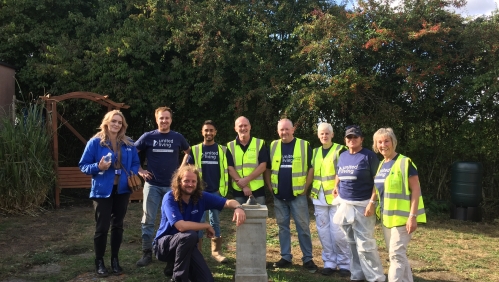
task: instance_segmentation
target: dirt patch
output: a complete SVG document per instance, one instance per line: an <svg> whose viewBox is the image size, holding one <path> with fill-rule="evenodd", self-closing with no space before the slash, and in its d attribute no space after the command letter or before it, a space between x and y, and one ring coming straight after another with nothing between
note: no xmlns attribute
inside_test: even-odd
<svg viewBox="0 0 499 282"><path fill-rule="evenodd" d="M43 265L38 265L33 267L30 271L31 272L36 273L51 274L55 274L60 272L61 270L61 266L57 264L47 264Z"/></svg>
<svg viewBox="0 0 499 282"><path fill-rule="evenodd" d="M74 221L78 219L78 215L89 212L89 206L78 206L76 207L59 209L59 210L46 211L35 217L23 216L15 216L13 224L0 231L0 237L2 237L0 244L0 253L27 253L37 248L33 244L47 244L51 242L56 242L60 241L61 237L66 236ZM12 217L4 217L0 222L7 220L12 221Z"/></svg>

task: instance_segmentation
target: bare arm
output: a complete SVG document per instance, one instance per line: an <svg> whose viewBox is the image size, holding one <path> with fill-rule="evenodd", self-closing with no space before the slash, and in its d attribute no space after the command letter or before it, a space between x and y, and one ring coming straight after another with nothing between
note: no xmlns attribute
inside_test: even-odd
<svg viewBox="0 0 499 282"><path fill-rule="evenodd" d="M138 170L139 177L140 176L146 181L150 180L152 179L152 175L149 171L142 168L141 163ZM137 153L141 152L139 151L141 150L137 150Z"/></svg>
<svg viewBox="0 0 499 282"><path fill-rule="evenodd" d="M203 230L207 229L211 227L209 223L201 223L190 221L179 220L174 224L175 228L181 232L192 231L196 231Z"/></svg>
<svg viewBox="0 0 499 282"><path fill-rule="evenodd" d="M266 162L263 162L259 164L256 169L252 171L249 175L239 179L240 180L236 181L238 186L241 188L248 186L249 182L255 179L260 175L265 172L267 164Z"/></svg>
<svg viewBox="0 0 499 282"><path fill-rule="evenodd" d="M337 197L339 192L338 190L339 186L339 182L340 182L339 178L336 174L335 179L335 187L333 191L333 197L335 198Z"/></svg>
<svg viewBox="0 0 499 282"><path fill-rule="evenodd" d="M376 200L377 198L376 189L377 188L373 187L372 194L370 198L370 201L365 210L365 214L363 214L367 217L374 215L376 210Z"/></svg>
<svg viewBox="0 0 499 282"><path fill-rule="evenodd" d="M306 181L304 189L304 193L303 191L302 195L306 195L313 181L314 173L314 169L312 168L311 167L308 171L307 178L306 176Z"/></svg>
<svg viewBox="0 0 499 282"><path fill-rule="evenodd" d="M234 209L234 213L232 221L234 221L236 222L236 226L239 226L245 222L246 218L245 212L243 208L241 206L236 200L230 199L225 202L225 206L223 207Z"/></svg>
<svg viewBox="0 0 499 282"><path fill-rule="evenodd" d="M416 217L418 213L419 207L419 198L421 194L421 191L419 183L419 179L418 175L414 175L410 177L409 178L409 188L411 192L411 203L410 214L415 216L409 216L406 226L407 232L410 234L416 230L417 228L417 222Z"/></svg>
<svg viewBox="0 0 499 282"><path fill-rule="evenodd" d="M232 179L237 182L241 177L239 175L233 166L228 166L228 172Z"/></svg>
<svg viewBox="0 0 499 282"><path fill-rule="evenodd" d="M189 148L183 151L184 152L184 156L182 161L181 166L184 165L188 164L188 160L191 149L191 147L189 147Z"/></svg>
<svg viewBox="0 0 499 282"><path fill-rule="evenodd" d="M264 178L265 186L267 186L272 195L274 194L273 191L271 181L271 171L270 169L266 169L266 171L264 173Z"/></svg>

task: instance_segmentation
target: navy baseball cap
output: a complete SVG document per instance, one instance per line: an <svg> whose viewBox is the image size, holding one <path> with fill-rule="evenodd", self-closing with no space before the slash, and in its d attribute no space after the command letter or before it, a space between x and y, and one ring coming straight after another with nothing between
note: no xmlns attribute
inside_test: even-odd
<svg viewBox="0 0 499 282"><path fill-rule="evenodd" d="M363 135L363 134L359 126L357 125L352 125L347 127L345 133L345 137L352 135L362 137Z"/></svg>

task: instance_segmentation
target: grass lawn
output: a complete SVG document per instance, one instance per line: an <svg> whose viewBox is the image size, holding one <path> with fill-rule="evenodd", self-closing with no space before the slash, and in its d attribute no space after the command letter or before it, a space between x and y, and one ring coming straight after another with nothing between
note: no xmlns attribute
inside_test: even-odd
<svg viewBox="0 0 499 282"><path fill-rule="evenodd" d="M41 211L37 216L14 216L0 215L0 281L18 282L39 281L168 281L163 274L164 264L156 260L149 266L142 268L135 267L135 262L141 257L141 235L140 226L142 203L131 203L126 217L124 240L120 254L120 262L126 274L99 279L94 274L93 234L94 226L93 212L90 200L81 200L68 195L63 190L62 199L62 208L58 210ZM450 220L448 215L435 215L429 214L428 224L419 226L410 244L408 252L416 281L499 281L499 226L498 222L479 223ZM215 281L231 281L235 271L235 245L236 227L231 221L232 211L222 211L221 216L222 234L225 238L224 253L229 259L229 264L217 264L210 256L209 240L204 239L203 250L206 259L215 277ZM312 274L302 268L301 255L293 221L291 225L293 237L293 267L286 269L268 269L269 281L350 281L334 275L327 277L318 273ZM268 202L269 216L267 223L267 264L280 260L280 254L277 227L274 216L272 201ZM321 246L316 231L312 204L309 209L315 263L322 269ZM380 253L386 273L388 269L387 256L379 224L376 228L376 236ZM104 262L109 265L109 244Z"/></svg>

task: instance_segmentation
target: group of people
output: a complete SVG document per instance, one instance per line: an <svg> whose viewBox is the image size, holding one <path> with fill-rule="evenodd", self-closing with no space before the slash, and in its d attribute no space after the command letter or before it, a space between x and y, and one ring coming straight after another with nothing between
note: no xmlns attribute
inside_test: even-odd
<svg viewBox="0 0 499 282"><path fill-rule="evenodd" d="M288 119L281 119L276 126L279 138L267 146L264 140L251 136L251 123L243 115L235 120L236 138L225 146L214 141L218 130L212 120L205 121L201 130L203 142L191 147L181 134L170 129L173 114L169 107L159 107L155 113L158 129L144 134L135 142L125 135L127 124L122 113L116 110L108 112L102 121L99 132L88 142L79 164L81 171L92 176L91 198L94 204L96 225L94 240L96 274L100 276L123 273L118 257L123 231L123 222L131 192L128 188L127 177L130 173L139 174L145 181L143 194L142 241L142 256L137 262L137 267L151 264L153 255L160 261L166 262L164 273L174 281L213 281L213 277L201 253L203 231L211 242L211 255L217 262L224 263L228 260L223 256L219 214L224 207L234 209L233 221L239 226L247 219L242 205L252 195L259 204L266 204L266 187L273 198L275 215L279 230L281 259L273 264L276 269L292 266L290 219L294 219L302 256L303 268L315 273L318 268L313 259L307 194L312 198L318 235L322 245L323 275L330 275L337 272L342 276L350 276L351 281L386 281L374 236L375 214L381 218L385 240L390 259L389 281L413 281L406 253L411 236L419 223L426 221L416 167L410 159L395 152L397 141L392 128L382 128L374 134L373 150L385 157L381 164L375 153L362 147L364 137L359 126L348 126L345 132L345 146L331 142L334 135L331 124L323 123L318 126L318 137L322 145L312 150L309 142L295 137L293 123ZM111 228L111 270L107 269L104 263L108 229ZM142 169L138 155L142 150L147 160L147 169ZM155 236L154 225L158 209L161 209L161 221ZM233 199L225 199L231 181ZM109 163L105 157L109 152L112 157ZM180 162L180 151L185 154ZM204 220L209 215L209 224Z"/></svg>

